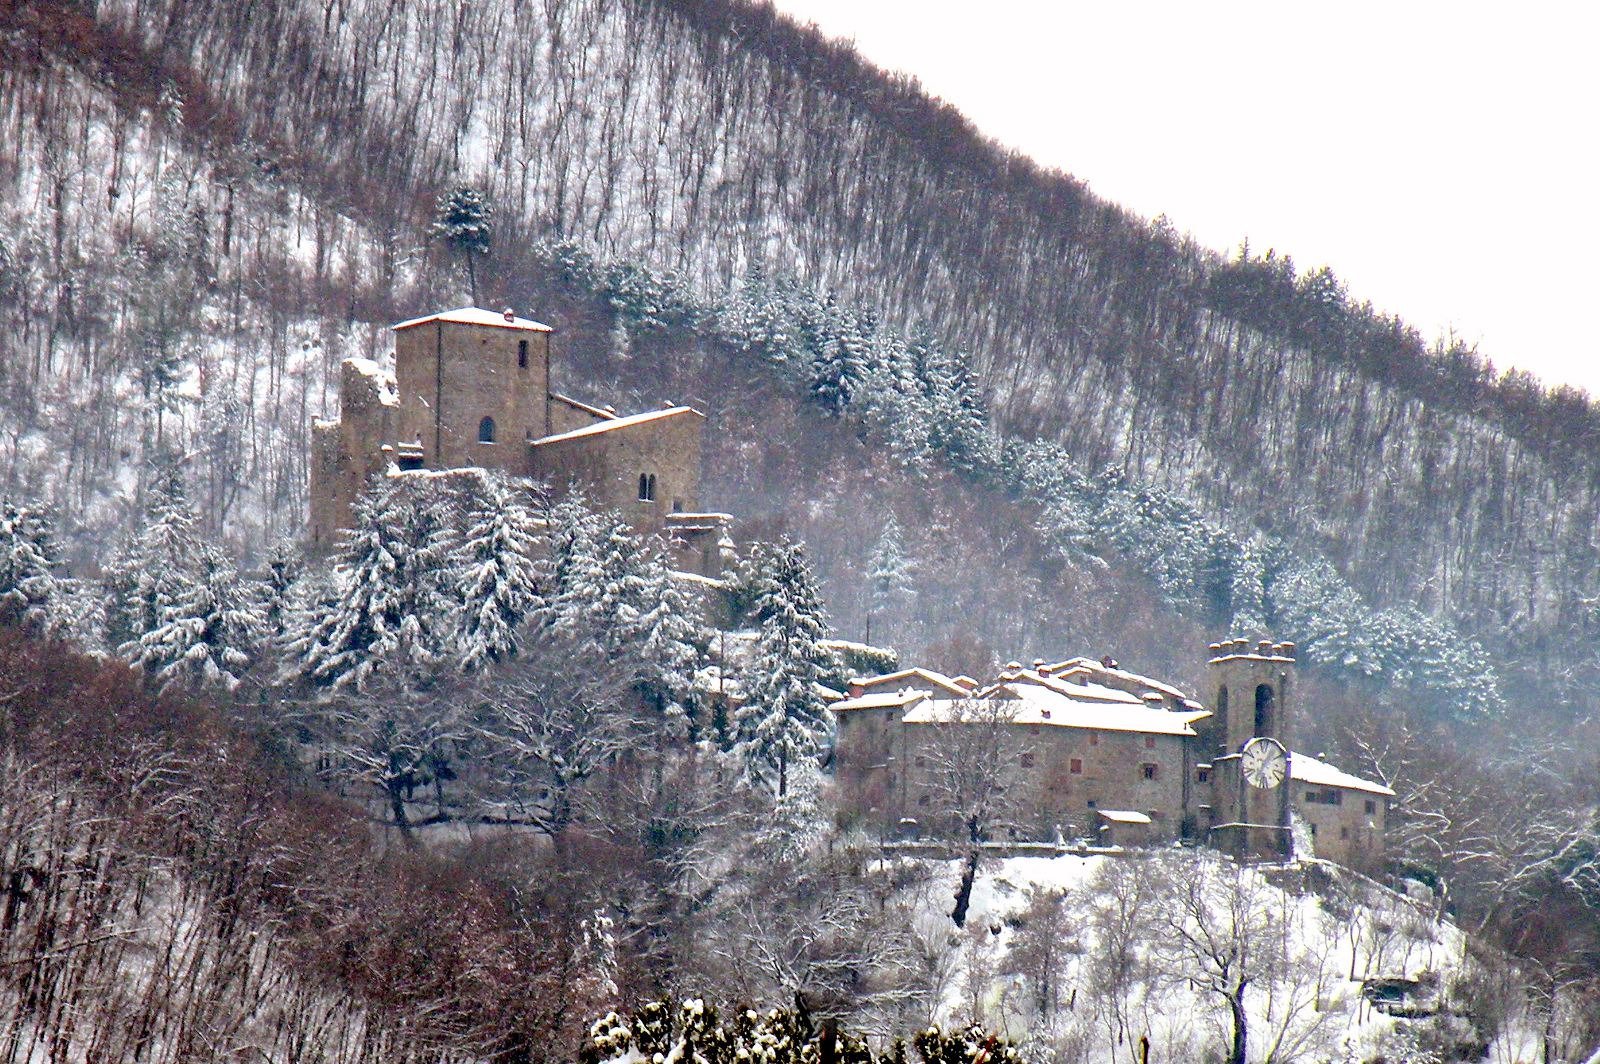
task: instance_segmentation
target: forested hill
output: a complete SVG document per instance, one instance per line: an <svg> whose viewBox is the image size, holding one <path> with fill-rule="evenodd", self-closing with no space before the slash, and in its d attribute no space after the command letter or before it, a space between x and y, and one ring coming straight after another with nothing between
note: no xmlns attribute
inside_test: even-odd
<svg viewBox="0 0 1600 1064"><path fill-rule="evenodd" d="M8 44L0 84L3 301L9 316L5 427L14 484L44 483L88 528L114 521L121 474L179 423L207 469L252 468L248 485L212 484L211 519L284 532L299 522L305 420L328 406L327 365L374 335L352 328L454 293L420 246L431 199L451 183L479 184L496 206L497 245L486 287L513 294L533 275L520 250L535 240L573 239L606 259L673 271L704 296L724 294L758 265L968 353L1000 430L1060 442L1088 475L1110 466L1132 482L1177 492L1245 539L1259 529L1331 562L1378 605L1419 604L1576 692L1594 687L1600 582L1600 411L1580 394L1494 373L1474 352L1434 350L1402 323L1350 304L1331 271L1298 273L1286 255L1223 257L1089 195L1082 184L992 146L949 108L763 7L723 0L501 0L473 3L294 0L263 6L229 0L0 0Z"/></svg>

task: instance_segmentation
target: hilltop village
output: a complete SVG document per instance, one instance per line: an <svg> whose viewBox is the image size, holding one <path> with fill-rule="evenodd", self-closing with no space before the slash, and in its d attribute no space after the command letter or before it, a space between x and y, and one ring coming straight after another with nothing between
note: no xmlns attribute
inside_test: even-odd
<svg viewBox="0 0 1600 1064"><path fill-rule="evenodd" d="M855 677L846 693L821 687L837 726L832 763L842 804L888 839L915 839L929 830L946 777L974 770L957 762L981 757L1009 794L1005 839L1109 848L1202 842L1243 858L1284 860L1296 855L1296 820L1317 856L1369 868L1382 859L1390 787L1351 775L1293 747L1295 709L1294 644L1238 639L1208 648L1209 705L1172 685L1121 669L1109 658L1011 664L986 682L920 667ZM314 550L328 550L370 478L489 468L544 482L558 490L578 485L594 503L617 512L639 533L663 533L678 571L715 591L730 545L731 516L699 511L702 412L674 404L627 416L554 390L550 326L514 314L467 307L397 323L392 377L372 361L353 357L344 362L339 419L316 424L311 467L309 540Z"/></svg>

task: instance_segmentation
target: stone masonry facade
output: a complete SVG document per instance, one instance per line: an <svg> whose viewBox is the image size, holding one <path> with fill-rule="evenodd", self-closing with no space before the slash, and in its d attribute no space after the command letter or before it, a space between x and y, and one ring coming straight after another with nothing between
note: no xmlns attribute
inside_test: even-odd
<svg viewBox="0 0 1600 1064"><path fill-rule="evenodd" d="M551 327L507 312L463 308L397 323L392 377L370 359L348 359L341 367L340 419L316 423L313 430L308 538L313 551L328 551L352 521L354 503L376 475L403 471L487 468L537 480L556 490L580 487L596 505L619 512L639 533L666 533L680 569L706 576L717 576L727 542L729 516L699 511L702 412L668 403L660 409L626 417L551 390Z"/></svg>
<svg viewBox="0 0 1600 1064"><path fill-rule="evenodd" d="M999 768L1010 810L1001 842L1071 842L1098 847L1167 844L1181 840L1212 845L1243 858L1284 859L1294 854L1294 827L1304 830L1317 856L1359 868L1381 862L1391 790L1293 750L1295 656L1293 644L1234 640L1210 646L1206 667L1212 694L1209 707L1171 685L1123 670L1114 661L1077 658L1058 663L1010 664L988 685L919 668L853 680L849 695L832 706L838 723L834 774L845 806L885 836L910 839L961 830L951 822L951 788L972 776L974 759L986 758ZM1281 753L1280 774L1273 780L1274 752Z"/></svg>

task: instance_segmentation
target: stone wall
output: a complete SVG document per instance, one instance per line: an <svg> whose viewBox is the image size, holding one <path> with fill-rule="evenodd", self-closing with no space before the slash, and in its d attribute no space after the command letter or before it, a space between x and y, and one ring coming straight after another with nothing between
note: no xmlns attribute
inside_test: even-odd
<svg viewBox="0 0 1600 1064"><path fill-rule="evenodd" d="M326 552L337 544L339 531L351 527L354 504L371 477L387 470L391 455L383 449L386 442L393 439L399 410L396 398L374 363L363 359L347 359L341 364L340 419L336 422L317 422L313 428L309 491L310 549L315 553Z"/></svg>
<svg viewBox="0 0 1600 1064"><path fill-rule="evenodd" d="M523 474L527 472L526 442L547 435L547 398L550 334L529 329L432 320L395 332L396 380L401 412L396 435L399 442L421 441L427 468L436 469L476 466ZM485 417L494 420L494 442L480 442L480 427ZM527 344L526 366L520 364L521 344Z"/></svg>
<svg viewBox="0 0 1600 1064"><path fill-rule="evenodd" d="M645 534L661 531L670 512L698 510L703 414L688 408L675 408L661 416L641 421L630 418L595 426L595 431L543 440L532 446L529 473L559 491L572 483L581 486L595 505L619 512L635 529ZM641 499L640 477L654 478L654 499Z"/></svg>
<svg viewBox="0 0 1600 1064"><path fill-rule="evenodd" d="M1311 828L1316 856L1359 869L1367 870L1382 859L1384 848L1388 799L1383 795L1352 789L1296 783L1291 797L1295 811Z"/></svg>

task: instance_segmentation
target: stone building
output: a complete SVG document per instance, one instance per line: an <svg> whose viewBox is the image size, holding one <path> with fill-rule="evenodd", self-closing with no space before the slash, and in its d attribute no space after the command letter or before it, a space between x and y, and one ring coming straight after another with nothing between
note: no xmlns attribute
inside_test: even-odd
<svg viewBox="0 0 1600 1064"><path fill-rule="evenodd" d="M699 511L702 412L667 402L659 409L628 416L572 398L552 389L551 327L513 314L469 307L397 323L392 376L371 360L350 358L341 365L340 419L314 425L310 477L309 539L313 550L328 550L352 520L353 505L372 477L392 471L486 468L533 478L558 489L578 484L597 505L620 512L639 532L667 532L680 569L709 576L719 572L730 519L724 514Z"/></svg>
<svg viewBox="0 0 1600 1064"><path fill-rule="evenodd" d="M886 835L913 837L949 829L941 803L962 757L987 757L1002 768L1010 798L1012 831L1022 841L1073 839L1101 847L1201 841L1247 858L1284 859L1292 854L1294 818L1302 822L1319 856L1357 866L1381 859L1390 788L1348 774L1293 748L1294 645L1237 640L1211 646L1207 668L1213 699L1209 708L1174 686L1118 668L1114 662L1080 658L1028 667L1012 662L988 685L919 668L853 680L848 697L832 705L838 725L834 773L843 801Z"/></svg>

